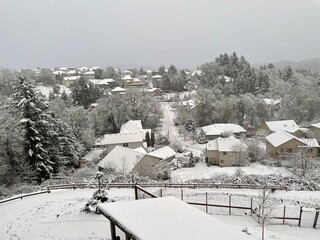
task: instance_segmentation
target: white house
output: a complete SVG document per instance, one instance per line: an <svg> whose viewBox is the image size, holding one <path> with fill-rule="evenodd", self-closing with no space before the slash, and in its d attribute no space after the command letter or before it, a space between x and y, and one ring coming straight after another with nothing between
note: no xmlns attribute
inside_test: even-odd
<svg viewBox="0 0 320 240"><path fill-rule="evenodd" d="M218 124L214 124L206 126L205 126L201 128L203 132L208 140L212 140L222 136L225 135L232 135L230 134L239 135L246 133L246 130L242 127L239 125L231 123L220 123Z"/></svg>

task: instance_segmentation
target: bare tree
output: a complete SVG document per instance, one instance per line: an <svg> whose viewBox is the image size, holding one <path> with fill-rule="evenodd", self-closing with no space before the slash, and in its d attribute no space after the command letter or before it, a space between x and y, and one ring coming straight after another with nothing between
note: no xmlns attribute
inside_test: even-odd
<svg viewBox="0 0 320 240"><path fill-rule="evenodd" d="M238 144L234 146L233 145L232 151L233 149L233 154L234 158L233 160L235 165L238 166L244 166L248 164L249 162L249 158L248 154L247 149L243 144Z"/></svg>
<svg viewBox="0 0 320 240"><path fill-rule="evenodd" d="M117 171L122 174L127 174L129 169L129 163L126 157L122 157L119 161L120 161L119 168L118 167Z"/></svg>
<svg viewBox="0 0 320 240"><path fill-rule="evenodd" d="M274 202L272 201L271 196L273 192L271 189L263 188L259 193L259 212L258 214L259 220L258 220L261 225L261 230L262 228L261 235L261 239L264 240L265 238L265 226L267 222L270 218L270 215L275 208L276 206Z"/></svg>

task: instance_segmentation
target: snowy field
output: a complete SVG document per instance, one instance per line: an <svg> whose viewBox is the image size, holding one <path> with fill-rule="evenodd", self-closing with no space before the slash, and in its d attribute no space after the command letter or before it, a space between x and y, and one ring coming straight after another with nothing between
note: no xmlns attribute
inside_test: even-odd
<svg viewBox="0 0 320 240"><path fill-rule="evenodd" d="M109 239L109 223L107 219L101 215L83 213L81 210L87 201L92 195L94 189L87 189L83 190L58 190L48 194L44 194L30 197L20 200L20 199L0 205L0 240L15 239L59 239L63 240L84 239ZM252 197L256 198L259 194L258 190L235 189L184 189L184 200L191 201L203 202L205 198L204 192L209 192L209 203L217 203L224 204L228 201L227 194L233 194L233 204L250 206L249 198ZM305 226L311 223L306 221L308 217L306 214L302 219L302 228L297 227L296 222L291 225L268 225L266 233L267 239L290 240L300 239L315 240L320 240L320 230ZM222 209L210 208L209 213L240 230L246 227L254 239L260 239L260 226L257 221L243 211L234 212L235 216L228 216L228 209ZM293 208L298 198L301 202L311 203L320 202L320 192L296 192L276 191L275 195L278 199L282 199L287 204L291 204ZM118 201L134 200L134 189L111 189L108 196ZM167 189L163 191L163 195L172 195L180 198L181 189ZM148 189L148 190L159 194L159 189Z"/></svg>
<svg viewBox="0 0 320 240"><path fill-rule="evenodd" d="M53 87L49 86L37 86L36 89L40 91L46 98L50 98L49 97L50 92L53 92ZM67 87L63 85L58 85L60 88L60 94L63 93L64 90L66 94L69 95L71 92L70 88Z"/></svg>
<svg viewBox="0 0 320 240"><path fill-rule="evenodd" d="M280 175L284 177L288 176L292 176L292 173L282 167L274 167L262 165L258 163L253 163L249 166L241 167L225 167L225 168L217 166L212 166L208 167L205 163L196 163L194 168L183 168L172 171L171 177L173 182L182 182L190 180L201 179L208 179L216 177L222 174L233 175L237 173L240 169L244 174L249 175L272 175L270 174Z"/></svg>

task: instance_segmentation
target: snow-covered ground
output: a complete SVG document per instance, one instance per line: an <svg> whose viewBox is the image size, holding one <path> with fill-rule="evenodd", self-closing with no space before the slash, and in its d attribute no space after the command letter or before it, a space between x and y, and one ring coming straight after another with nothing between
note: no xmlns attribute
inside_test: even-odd
<svg viewBox="0 0 320 240"><path fill-rule="evenodd" d="M52 193L33 196L6 203L0 205L0 211L1 215L0 222L0 240L19 239L28 239L32 240L51 239L105 239L110 236L109 229L109 223L107 219L101 215L91 214L87 214L80 211L84 206L95 190L91 189L84 190L67 190L53 191ZM133 200L134 193L133 189L110 189L109 196L117 201L128 200Z"/></svg>
<svg viewBox="0 0 320 240"><path fill-rule="evenodd" d="M292 175L292 173L282 167L274 167L262 165L258 163L253 163L249 166L241 167L230 167L208 166L204 163L195 163L195 167L191 168L183 168L172 171L171 176L173 182L182 182L190 180L199 179L208 179L216 177L222 174L232 175L236 174L240 170L247 175L266 175L277 174L283 176L283 177Z"/></svg>
<svg viewBox="0 0 320 240"><path fill-rule="evenodd" d="M109 239L110 234L109 229L109 223L107 219L101 215L91 214L87 214L81 211L87 201L92 195L94 189L85 189L81 190L57 190L47 194L38 195L5 203L0 205L0 240L15 239L60 239L64 240L81 239ZM232 198L233 204L244 205L249 205L248 198L258 196L258 190L238 189L184 189L184 196L186 201L191 201L204 202L204 192L209 192L209 203L224 203L228 201L227 194L231 194L235 197ZM310 228L310 220L307 224L304 218L300 229L295 221L291 226L285 225L267 225L266 239L291 240L300 239L319 240L320 230ZM209 212L216 217L240 230L247 228L253 239L260 239L260 225L249 214L245 215L243 210L238 212L237 216L229 215L227 209L210 208ZM275 196L283 199L288 203L298 199L305 201L320 202L320 192L296 192L276 191ZM111 189L108 196L118 201L134 200L134 189ZM167 189L163 191L163 195L172 195L179 198L180 194L180 189ZM154 188L147 191L157 192L159 190ZM172 238L179 240L179 236ZM296 214L295 208L293 213Z"/></svg>
<svg viewBox="0 0 320 240"><path fill-rule="evenodd" d="M49 86L37 86L36 89L40 91L46 98L50 98L49 97L50 92L53 92L53 87ZM58 85L60 88L60 94L63 93L64 90L66 94L69 95L71 92L70 88L67 87L63 85Z"/></svg>

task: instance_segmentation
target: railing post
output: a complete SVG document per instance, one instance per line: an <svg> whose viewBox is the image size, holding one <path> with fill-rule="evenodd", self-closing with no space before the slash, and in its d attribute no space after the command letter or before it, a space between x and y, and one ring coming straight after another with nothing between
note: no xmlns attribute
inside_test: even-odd
<svg viewBox="0 0 320 240"><path fill-rule="evenodd" d="M229 215L231 215L231 195L229 195Z"/></svg>
<svg viewBox="0 0 320 240"><path fill-rule="evenodd" d="M253 198L251 197L250 207L251 209L251 215L252 217L253 209Z"/></svg>
<svg viewBox="0 0 320 240"><path fill-rule="evenodd" d="M159 194L161 198L162 196L162 189L160 187L160 194Z"/></svg>
<svg viewBox="0 0 320 240"><path fill-rule="evenodd" d="M315 218L314 219L313 228L316 229L318 219L319 215L319 213L320 209L316 209Z"/></svg>
<svg viewBox="0 0 320 240"><path fill-rule="evenodd" d="M138 200L138 191L136 183L134 186L135 194L135 200Z"/></svg>
<svg viewBox="0 0 320 240"><path fill-rule="evenodd" d="M298 226L301 227L301 221L302 215L303 209L302 211L302 206L300 206L300 210L299 221Z"/></svg>
<svg viewBox="0 0 320 240"><path fill-rule="evenodd" d="M110 221L110 228L111 236L111 240L116 240L116 233L115 224L114 223Z"/></svg>
<svg viewBox="0 0 320 240"><path fill-rule="evenodd" d="M207 192L205 193L206 199L206 213L208 213L208 193Z"/></svg>
<svg viewBox="0 0 320 240"><path fill-rule="evenodd" d="M183 189L181 189L181 199L183 202Z"/></svg>
<svg viewBox="0 0 320 240"><path fill-rule="evenodd" d="M285 223L285 219L286 209L286 205L284 205L283 218L283 226Z"/></svg>

